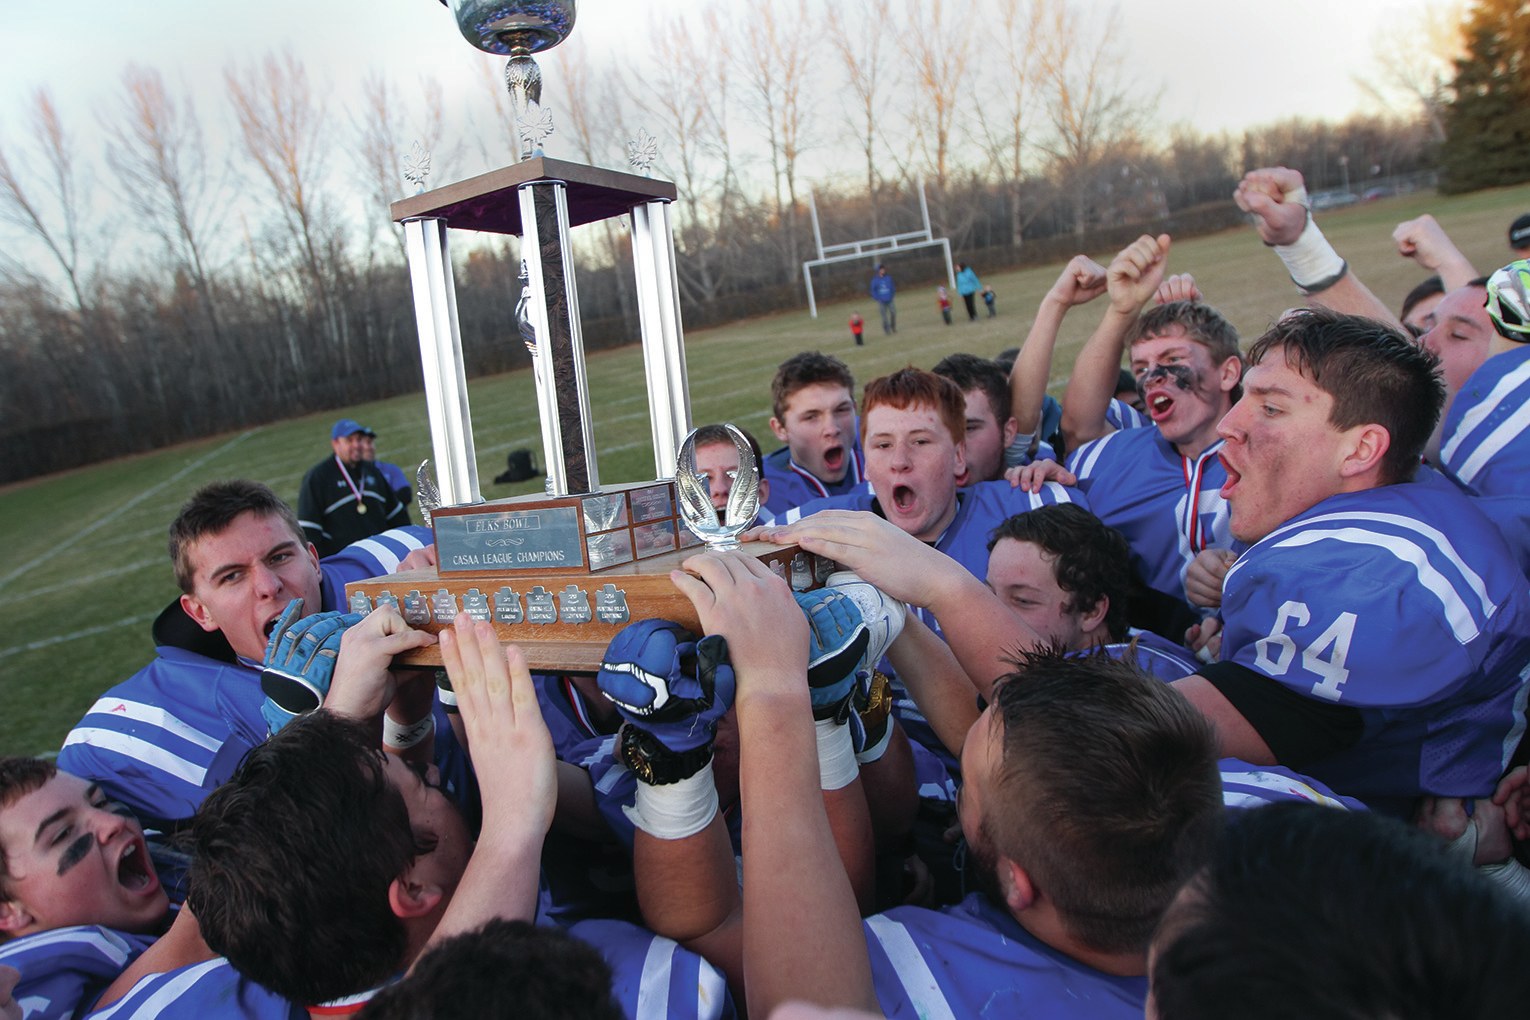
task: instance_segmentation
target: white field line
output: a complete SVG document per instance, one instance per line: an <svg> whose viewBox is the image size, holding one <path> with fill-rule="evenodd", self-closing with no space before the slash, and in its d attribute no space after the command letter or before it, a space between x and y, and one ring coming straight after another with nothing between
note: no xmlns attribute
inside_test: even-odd
<svg viewBox="0 0 1530 1020"><path fill-rule="evenodd" d="M135 615L109 623L81 629L64 634L51 636L21 645L0 649L0 657L8 657L18 653L30 652L102 633L123 627L137 625L154 619L158 616L157 612Z"/></svg>
<svg viewBox="0 0 1530 1020"><path fill-rule="evenodd" d="M251 430L243 433L187 465L175 474L126 501L115 510L105 515L66 539L50 547L47 551L0 577L0 586L8 585L17 578L55 557L84 538L120 517L130 509L196 470L209 461L221 455L259 430Z"/></svg>
<svg viewBox="0 0 1530 1020"><path fill-rule="evenodd" d="M73 577L64 581L37 589L0 595L0 606L21 602L36 597L67 590L113 577L136 572L164 564L164 556L137 561L123 566L79 577Z"/></svg>

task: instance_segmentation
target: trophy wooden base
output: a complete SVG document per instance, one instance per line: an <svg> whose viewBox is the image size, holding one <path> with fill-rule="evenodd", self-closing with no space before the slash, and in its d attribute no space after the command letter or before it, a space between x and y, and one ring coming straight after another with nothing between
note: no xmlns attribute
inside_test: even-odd
<svg viewBox="0 0 1530 1020"><path fill-rule="evenodd" d="M627 624L638 619L665 618L700 634L701 628L694 606L674 585L668 574L690 556L706 554L700 547L665 554L590 574L523 572L497 577L443 576L433 569L409 571L347 584L346 593L350 611L367 611L384 602L394 602L410 626L437 634L463 613L493 622L501 641L521 646L533 670L563 673L597 673L609 641ZM796 547L751 541L740 546L740 552L760 558L798 590L820 588L835 564ZM437 646L405 652L394 661L400 666L439 666L442 660Z"/></svg>

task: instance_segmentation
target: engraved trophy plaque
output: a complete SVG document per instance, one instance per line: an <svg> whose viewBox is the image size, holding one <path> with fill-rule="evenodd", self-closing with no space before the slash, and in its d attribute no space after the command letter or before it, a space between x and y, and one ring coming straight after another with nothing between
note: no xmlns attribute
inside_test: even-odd
<svg viewBox="0 0 1530 1020"><path fill-rule="evenodd" d="M347 604L362 611L388 601L400 607L411 625L437 633L460 613L491 621L502 640L520 645L535 670L594 673L611 638L630 620L660 617L700 631L695 609L668 577L701 544L685 507L696 508L694 458L676 481L682 439L690 430L690 410L670 209L677 188L666 180L547 158L537 148L551 124L545 112L530 118L528 106L539 103L540 78L530 54L555 46L574 27L574 0L451 0L460 30L477 47L511 55L510 82L517 106L520 159L507 167L400 199L390 209L403 228L412 283L432 440L434 487L419 482L436 540L439 566L348 584ZM519 235L525 274L515 314L533 357L548 494L484 501L480 491L448 238L450 229ZM655 480L603 486L599 480L569 232L572 226L630 216L638 312L654 450ZM819 584L815 558L794 546L750 543L743 548L801 587ZM736 543L745 495L757 482L736 483L741 508L699 525L711 540ZM401 655L404 665L440 664L435 646Z"/></svg>

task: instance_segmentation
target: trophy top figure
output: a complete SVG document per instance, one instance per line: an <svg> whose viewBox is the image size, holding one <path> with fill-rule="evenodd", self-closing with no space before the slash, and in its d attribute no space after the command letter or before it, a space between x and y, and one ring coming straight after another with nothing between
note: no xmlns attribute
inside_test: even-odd
<svg viewBox="0 0 1530 1020"><path fill-rule="evenodd" d="M450 6L463 36L474 46L487 52L502 55L526 55L551 48L564 40L573 29L576 13L576 0L450 0Z"/></svg>

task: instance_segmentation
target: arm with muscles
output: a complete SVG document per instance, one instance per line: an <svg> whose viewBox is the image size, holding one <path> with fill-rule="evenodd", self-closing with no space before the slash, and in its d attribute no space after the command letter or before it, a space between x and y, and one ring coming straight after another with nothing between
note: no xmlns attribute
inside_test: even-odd
<svg viewBox="0 0 1530 1020"><path fill-rule="evenodd" d="M1170 241L1169 235L1150 236L1144 235L1117 254L1105 271L1109 305L1100 324L1078 355L1063 400L1062 430L1070 451L1113 430L1106 420L1106 412L1115 393L1126 338L1141 311L1163 282Z"/></svg>
<svg viewBox="0 0 1530 1020"><path fill-rule="evenodd" d="M1432 215L1426 213L1416 218L1399 224L1392 234L1400 256L1413 259L1422 268L1439 276L1446 292L1465 286L1479 275L1469 259L1461 252Z"/></svg>
<svg viewBox="0 0 1530 1020"><path fill-rule="evenodd" d="M977 707L978 689L958 663L950 647L917 617L910 617L890 653L891 662L912 698L938 737L952 755L959 756L967 733L980 714ZM991 679L983 696L991 692Z"/></svg>
<svg viewBox="0 0 1530 1020"><path fill-rule="evenodd" d="M463 613L441 637L441 655L458 697L459 708L471 741L473 765L481 783L482 826L469 863L446 911L427 945L433 945L452 935L470 931L495 918L531 921L535 916L542 846L553 816L556 794L555 757L551 737L543 720L524 655L516 645L501 647L491 622L472 620Z"/></svg>
<svg viewBox="0 0 1530 1020"><path fill-rule="evenodd" d="M825 1006L877 1009L857 903L822 799L810 688L806 685L808 633L786 585L755 558L723 554L694 557L685 564L700 576L674 573L675 584L694 601L707 631L727 635L739 681L740 770L744 829L744 962L750 1012L763 1017L786 999L803 999ZM812 937L805 937L804 918L812 918Z"/></svg>
<svg viewBox="0 0 1530 1020"><path fill-rule="evenodd" d="M1401 328L1392 312L1370 292L1328 242L1310 214L1302 174L1286 167L1251 170L1238 185L1234 198L1239 208L1253 216L1261 240L1277 252L1298 289L1315 303L1339 312L1369 317Z"/></svg>
<svg viewBox="0 0 1530 1020"><path fill-rule="evenodd" d="M934 613L962 670L982 689L985 683L1012 670L1009 655L1036 646L1040 640L1033 630L1017 618L987 586L953 559L921 542L874 514L855 511L822 511L788 526L769 526L753 530L749 535L775 542L800 544L804 549L831 558L893 598Z"/></svg>
<svg viewBox="0 0 1530 1020"><path fill-rule="evenodd" d="M719 811L711 758L716 725L733 702L734 674L725 637L710 635L699 642L689 631L663 620L644 620L627 626L612 640L597 678L601 690L625 719L618 736L618 756L637 777L635 805L623 809L634 824L633 864L639 902L646 925L656 932L681 943L723 971L737 996L743 993L743 952L737 871L729 835Z"/></svg>
<svg viewBox="0 0 1530 1020"><path fill-rule="evenodd" d="M1025 438L1027 450L1034 450L1037 441L1046 390L1052 368L1056 341L1064 317L1071 308L1087 303L1105 292L1106 281L1105 268L1085 255L1075 255L1038 305L1033 324L1016 359L1010 378L1013 412L1022 435L1017 436L1017 442Z"/></svg>

